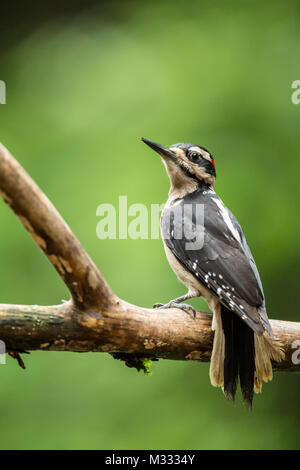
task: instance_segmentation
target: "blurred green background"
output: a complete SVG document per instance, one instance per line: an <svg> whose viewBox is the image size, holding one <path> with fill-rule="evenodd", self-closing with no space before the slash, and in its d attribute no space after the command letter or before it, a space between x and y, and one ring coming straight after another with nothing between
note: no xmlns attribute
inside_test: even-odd
<svg viewBox="0 0 300 470"><path fill-rule="evenodd" d="M241 222L261 273L270 317L299 321L299 233L300 107L291 103L291 83L299 78L299 2L176 2L161 1L95 3L87 8L61 14L48 15L15 39L15 29L7 29L7 45L1 49L0 78L7 84L7 104L0 106L1 140L40 185L62 214L118 295L133 303L148 307L158 301L167 301L186 292L168 266L160 240L98 240L96 236L96 207L103 202L117 204L119 195L128 195L128 203L161 203L166 201L169 183L159 158L140 142L141 135L165 144L187 141L206 146L215 157L217 172L216 190ZM300 376L284 373L275 374L273 382L264 386L262 395L256 396L251 414L239 402L233 406L208 381L208 364L168 361L153 363L153 376L145 376L104 354L49 353L34 352L25 358L27 367L25 372L9 357L6 366L0 366L0 448L8 449L299 449ZM57 304L69 294L52 267L4 203L0 203L0 299L2 303ZM207 309L205 303L195 300L194 305Z"/></svg>

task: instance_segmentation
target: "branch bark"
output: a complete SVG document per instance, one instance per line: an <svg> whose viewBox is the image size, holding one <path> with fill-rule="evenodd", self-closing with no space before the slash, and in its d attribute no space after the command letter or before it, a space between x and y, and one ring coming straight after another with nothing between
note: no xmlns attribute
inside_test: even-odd
<svg viewBox="0 0 300 470"><path fill-rule="evenodd" d="M0 304L0 339L4 341L8 350L48 350L83 352L95 351L102 352L131 354L135 356L181 360L193 360L205 362L210 360L213 337L211 329L211 314L199 311L196 320L180 309L153 310L132 305L116 296L75 236L54 207L29 176L4 147L0 145L0 193L5 201L12 209L55 268L69 289L72 299L60 305L52 306L28 306ZM300 364L293 364L292 357L294 340L300 339L300 323L272 320L271 324L275 335L282 342L286 355L285 362L273 365L276 370L300 372Z"/></svg>
<svg viewBox="0 0 300 470"><path fill-rule="evenodd" d="M74 302L80 308L104 308L115 298L114 294L93 262L83 248L66 223L52 204L35 183L4 146L0 144L0 194L6 203L10 206L26 229L51 262L67 286Z"/></svg>

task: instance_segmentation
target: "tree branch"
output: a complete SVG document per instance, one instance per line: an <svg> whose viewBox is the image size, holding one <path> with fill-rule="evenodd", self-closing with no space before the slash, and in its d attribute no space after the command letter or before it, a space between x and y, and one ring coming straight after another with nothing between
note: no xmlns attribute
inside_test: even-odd
<svg viewBox="0 0 300 470"><path fill-rule="evenodd" d="M211 314L198 311L195 319L180 309L152 310L135 306L120 300L112 311L99 312L85 312L79 311L69 302L51 307L11 305L0 304L0 337L6 344L8 349L31 350L53 350L57 351L127 353L143 357L148 357L178 360L192 360L206 362L210 360L213 338L213 333L211 329ZM300 364L293 364L291 358L294 351L292 344L295 338L300 338L300 323L271 320L271 324L274 334L281 340L286 356L285 361L279 364L273 364L276 370L300 372Z"/></svg>
<svg viewBox="0 0 300 470"><path fill-rule="evenodd" d="M0 195L15 213L23 225L46 255L67 286L72 296L74 303L80 308L105 308L114 300L115 296L95 265L58 212L36 184L14 158L10 154L6 148L0 144Z"/></svg>
<svg viewBox="0 0 300 470"><path fill-rule="evenodd" d="M33 238L49 259L67 286L73 299L58 306L28 306L0 304L0 339L4 341L8 350L51 350L84 352L93 351L131 354L135 356L182 360L193 360L206 362L210 360L213 337L211 329L211 314L198 312L196 320L180 309L155 310L142 308L130 304L116 296L106 282L101 274L57 211L29 176L2 145L0 145L0 194L16 214ZM280 364L274 364L275 369L300 372L300 364L293 364L291 357L294 351L292 344L294 340L300 338L300 323L272 320L271 325L275 335L282 342L286 355L285 361Z"/></svg>

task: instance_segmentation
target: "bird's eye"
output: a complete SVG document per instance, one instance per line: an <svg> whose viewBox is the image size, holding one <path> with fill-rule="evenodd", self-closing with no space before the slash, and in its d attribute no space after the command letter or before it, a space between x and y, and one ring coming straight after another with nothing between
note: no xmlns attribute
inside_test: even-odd
<svg viewBox="0 0 300 470"><path fill-rule="evenodd" d="M194 162L198 162L200 158L200 157L199 153L195 152L191 152L190 156L190 160Z"/></svg>

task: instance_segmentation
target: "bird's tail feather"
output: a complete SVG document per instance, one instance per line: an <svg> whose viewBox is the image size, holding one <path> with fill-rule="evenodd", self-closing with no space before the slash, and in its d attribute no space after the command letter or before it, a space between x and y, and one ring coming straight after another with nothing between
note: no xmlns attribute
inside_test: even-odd
<svg viewBox="0 0 300 470"><path fill-rule="evenodd" d="M282 348L282 344L276 339L269 336L266 331L262 336L254 335L255 347L255 367L254 386L254 390L256 393L260 393L262 389L262 383L263 381L267 382L273 379L273 375L271 359L277 362L281 362L285 356L284 352Z"/></svg>
<svg viewBox="0 0 300 470"><path fill-rule="evenodd" d="M244 401L247 406L251 407L253 398L254 382L255 363L254 332L236 315L231 313L229 310L222 306L221 311L222 324L225 337L224 379L224 392L226 397L234 401L237 388L238 377L240 380L240 385Z"/></svg>
<svg viewBox="0 0 300 470"><path fill-rule="evenodd" d="M213 348L211 357L210 368L210 380L212 385L216 387L223 387L224 383L224 368L225 346L225 338L222 326L221 313L221 308L219 304L214 311L212 328L215 333L214 336Z"/></svg>
<svg viewBox="0 0 300 470"><path fill-rule="evenodd" d="M224 312L224 309L222 305L221 310L221 316L222 326L225 338L225 354L223 363L224 373L224 379L223 390L227 398L234 401L237 388L238 377L239 371L239 346L237 333L237 326L234 315L228 315L228 312Z"/></svg>
<svg viewBox="0 0 300 470"><path fill-rule="evenodd" d="M223 306L222 306L214 312L213 328L215 332L210 369L210 378L212 385L222 387L227 398L234 401L237 388L238 378L245 404L251 408L254 390L257 393L261 391L262 381L267 381L272 379L272 359L279 362L284 358L284 354L278 341L270 337L266 332L261 337L256 334L237 316Z"/></svg>
<svg viewBox="0 0 300 470"><path fill-rule="evenodd" d="M239 357L239 371L240 385L243 397L244 402L250 409L252 406L253 397L254 391L255 360L255 348L254 337L255 333L240 318L234 315L235 321L238 327L238 336L237 334Z"/></svg>

